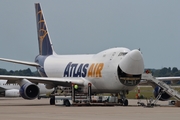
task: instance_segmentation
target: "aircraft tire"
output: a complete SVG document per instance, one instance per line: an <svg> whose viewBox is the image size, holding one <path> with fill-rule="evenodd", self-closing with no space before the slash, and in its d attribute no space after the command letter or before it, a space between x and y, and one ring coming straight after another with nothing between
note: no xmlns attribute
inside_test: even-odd
<svg viewBox="0 0 180 120"><path fill-rule="evenodd" d="M124 106L128 106L128 100L126 98L124 101Z"/></svg>
<svg viewBox="0 0 180 120"><path fill-rule="evenodd" d="M66 99L64 102L64 104L67 108L68 107L71 105L69 101L69 100Z"/></svg>
<svg viewBox="0 0 180 120"><path fill-rule="evenodd" d="M39 100L42 98L39 96L36 98Z"/></svg>
<svg viewBox="0 0 180 120"><path fill-rule="evenodd" d="M175 105L176 102L173 100L171 101L171 105Z"/></svg>
<svg viewBox="0 0 180 120"><path fill-rule="evenodd" d="M55 98L53 97L51 98L50 99L50 105L55 105Z"/></svg>

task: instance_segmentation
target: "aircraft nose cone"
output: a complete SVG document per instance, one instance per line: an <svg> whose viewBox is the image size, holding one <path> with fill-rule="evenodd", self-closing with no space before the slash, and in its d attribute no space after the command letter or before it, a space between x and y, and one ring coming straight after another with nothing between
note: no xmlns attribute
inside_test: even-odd
<svg viewBox="0 0 180 120"><path fill-rule="evenodd" d="M131 59L136 61L137 59L137 61L142 59L142 55L139 50L134 50L130 52L129 55L131 58Z"/></svg>
<svg viewBox="0 0 180 120"><path fill-rule="evenodd" d="M124 56L125 57L121 59L123 60L121 60L119 65L122 71L128 74L137 75L142 74L144 71L144 63L142 55L140 51L138 50L133 50L129 52Z"/></svg>

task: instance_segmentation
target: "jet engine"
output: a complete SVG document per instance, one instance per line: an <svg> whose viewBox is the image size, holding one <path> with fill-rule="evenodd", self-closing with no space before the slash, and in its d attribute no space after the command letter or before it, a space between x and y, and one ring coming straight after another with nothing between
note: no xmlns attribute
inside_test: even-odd
<svg viewBox="0 0 180 120"><path fill-rule="evenodd" d="M20 97L19 90L15 89L9 89L11 90L6 90L4 96L5 97Z"/></svg>
<svg viewBox="0 0 180 120"><path fill-rule="evenodd" d="M39 88L36 84L32 83L25 83L25 84L21 86L19 92L21 96L25 99L31 100L37 98L39 94L40 91Z"/></svg>
<svg viewBox="0 0 180 120"><path fill-rule="evenodd" d="M170 95L165 92L161 91L164 90L158 86L157 85L154 89L154 94L155 98L162 92L163 92L160 98L159 99L159 100L164 101L168 100L172 97Z"/></svg>

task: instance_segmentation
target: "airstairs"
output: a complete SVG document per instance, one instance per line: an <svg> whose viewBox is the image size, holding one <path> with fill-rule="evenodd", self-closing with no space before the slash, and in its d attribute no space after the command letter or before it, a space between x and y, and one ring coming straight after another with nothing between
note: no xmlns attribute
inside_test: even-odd
<svg viewBox="0 0 180 120"><path fill-rule="evenodd" d="M174 98L178 101L180 101L180 94L178 93L179 92L173 89L168 85L164 82L159 80L152 76L152 74L150 73L146 74L148 73L144 73L144 75L143 73L141 79L143 80L147 80L147 82L151 82L152 84L152 82L156 84L157 85L162 88L162 90L157 97L154 103L158 102L157 101L161 96L163 92L165 92L170 95L170 96Z"/></svg>

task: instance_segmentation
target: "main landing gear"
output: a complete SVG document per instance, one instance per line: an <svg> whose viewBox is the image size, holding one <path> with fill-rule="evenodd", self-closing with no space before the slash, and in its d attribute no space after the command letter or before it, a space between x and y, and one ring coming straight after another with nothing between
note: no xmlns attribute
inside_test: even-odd
<svg viewBox="0 0 180 120"><path fill-rule="evenodd" d="M128 94L128 91L121 91L119 94L121 98L122 99L118 99L118 102L122 104L124 106L128 106L128 100L127 100L125 95Z"/></svg>

